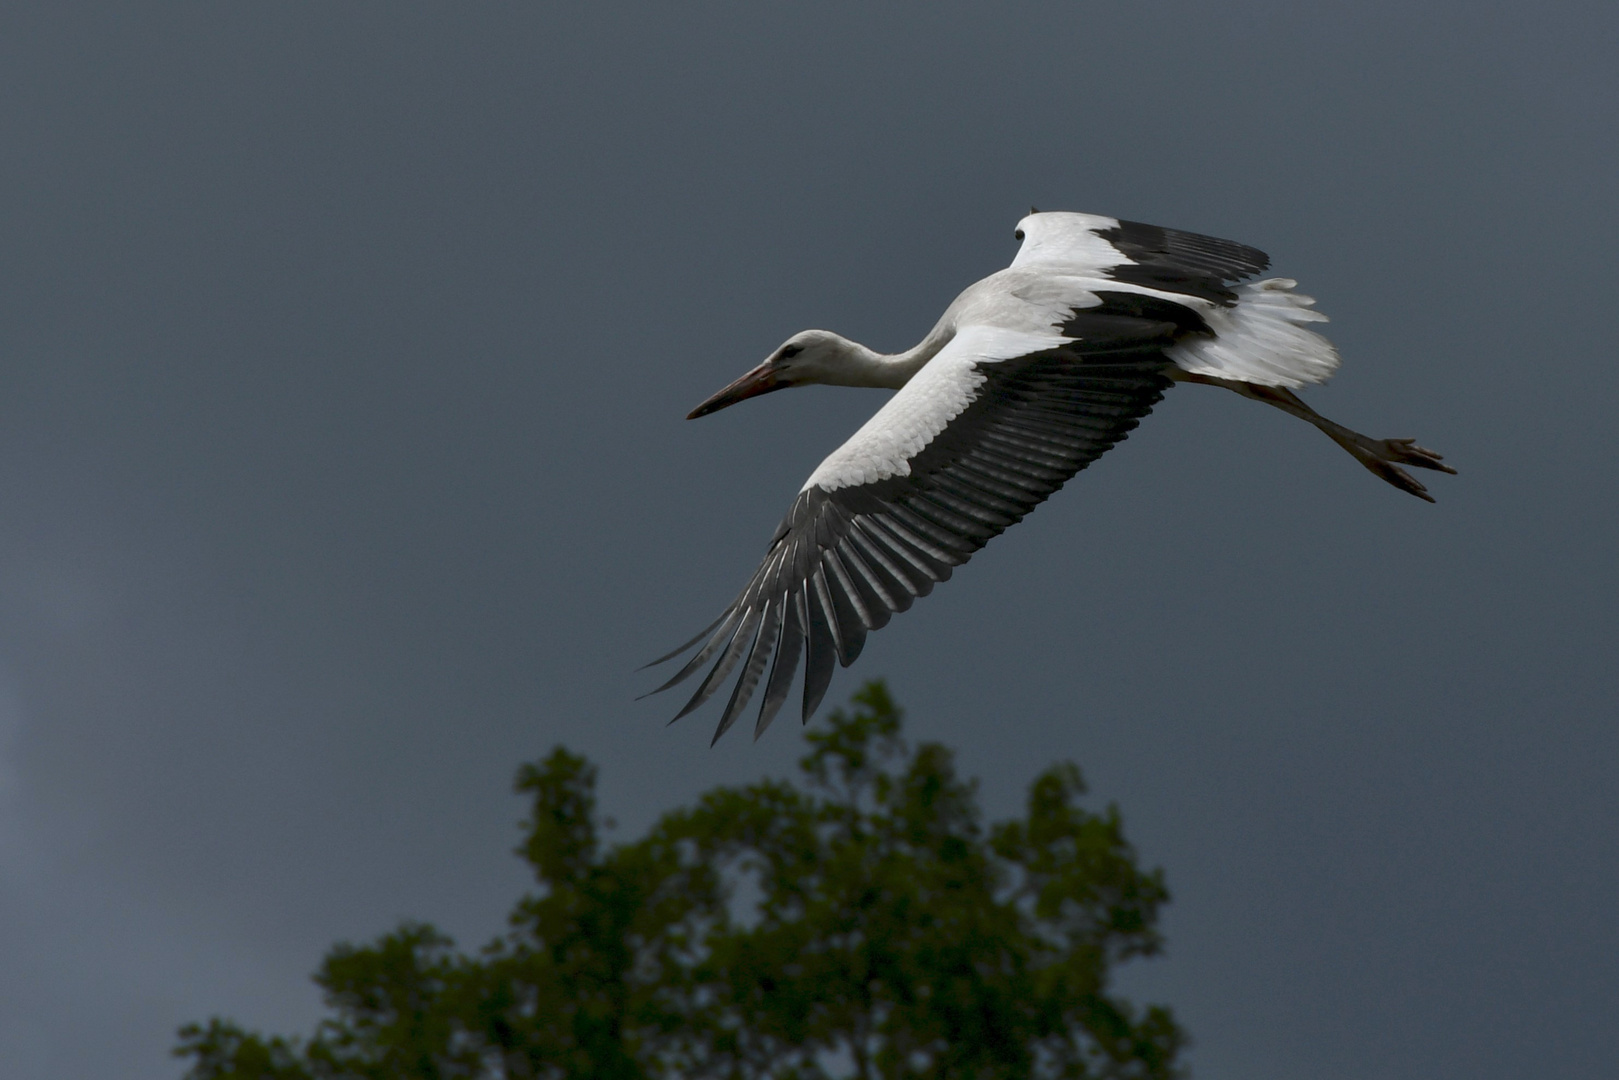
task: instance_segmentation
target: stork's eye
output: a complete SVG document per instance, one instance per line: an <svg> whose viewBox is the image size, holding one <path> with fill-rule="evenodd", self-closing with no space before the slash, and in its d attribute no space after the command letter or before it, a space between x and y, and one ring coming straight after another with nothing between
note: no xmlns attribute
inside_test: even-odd
<svg viewBox="0 0 1619 1080"><path fill-rule="evenodd" d="M1024 229L1016 229L1014 232L1014 238L1018 241L1023 241L1025 237Z"/></svg>
<svg viewBox="0 0 1619 1080"><path fill-rule="evenodd" d="M785 360L797 355L804 350L802 345L786 345L779 351L779 358Z"/></svg>

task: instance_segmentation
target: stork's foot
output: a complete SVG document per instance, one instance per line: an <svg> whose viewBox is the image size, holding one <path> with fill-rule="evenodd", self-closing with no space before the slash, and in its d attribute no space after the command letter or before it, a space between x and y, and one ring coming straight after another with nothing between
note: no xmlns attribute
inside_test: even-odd
<svg viewBox="0 0 1619 1080"><path fill-rule="evenodd" d="M1456 473L1455 469L1443 463L1442 455L1417 445L1414 439L1372 439L1363 435L1342 444L1372 473L1395 487L1430 502L1435 501L1424 486L1400 466L1407 465L1452 474Z"/></svg>
<svg viewBox="0 0 1619 1080"><path fill-rule="evenodd" d="M1423 485L1400 466L1411 466L1453 474L1457 470L1444 464L1440 454L1417 445L1414 439L1373 439L1325 418L1307 405L1290 389L1183 372L1173 375L1177 380L1219 386L1273 406L1311 423L1358 460L1364 467L1389 484L1429 502L1435 501Z"/></svg>

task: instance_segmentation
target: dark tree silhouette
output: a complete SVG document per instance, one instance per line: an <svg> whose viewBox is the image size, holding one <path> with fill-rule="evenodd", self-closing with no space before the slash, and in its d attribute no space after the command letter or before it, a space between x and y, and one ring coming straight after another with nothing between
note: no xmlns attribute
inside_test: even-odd
<svg viewBox="0 0 1619 1080"><path fill-rule="evenodd" d="M1033 781L1024 818L984 828L971 783L958 777L945 747L903 742L900 714L881 683L870 683L808 737L800 786L779 780L710 791L692 807L665 814L642 840L604 848L598 836L592 766L562 748L520 771L516 787L533 801L520 854L534 869L539 889L516 904L508 933L476 954L464 954L429 925L407 924L367 946L334 948L316 976L332 1014L307 1038L264 1037L219 1019L182 1029L177 1055L190 1059L189 1080L311 1080L315 1078L783 1078L1172 1078L1184 1037L1164 1007L1136 1009L1107 990L1113 964L1160 949L1155 916L1167 896L1160 872L1140 870L1114 807L1096 815L1077 805L1084 786L1074 765L1053 766Z"/></svg>

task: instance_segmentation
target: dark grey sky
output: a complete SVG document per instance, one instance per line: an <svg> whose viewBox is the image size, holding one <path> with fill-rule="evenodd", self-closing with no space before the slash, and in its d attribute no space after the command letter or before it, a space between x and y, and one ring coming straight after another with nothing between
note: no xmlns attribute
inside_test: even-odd
<svg viewBox="0 0 1619 1080"><path fill-rule="evenodd" d="M217 1011L270 1030L306 1029L319 1007L307 976L328 944L422 917L474 944L492 934L525 881L513 857L513 768L562 740L600 763L603 804L628 834L705 787L785 770L802 749L791 723L707 748L715 708L666 730L676 699L631 700L652 681L632 668L703 626L740 587L805 474L882 401L876 392L806 389L688 424L683 413L801 327L824 326L890 350L911 345L959 289L1010 260L1013 225L1029 204L1131 217L1252 242L1319 299L1346 366L1311 402L1372 435L1417 435L1460 467L1431 507L1377 482L1308 427L1228 394L1182 387L1125 443L872 642L830 698L884 674L922 737L950 742L1000 814L1046 762L1074 758L1173 887L1168 957L1131 970L1129 992L1172 1004L1197 1041L1190 1062L1201 1077L1600 1077L1619 1059L1619 837L1614 296L1619 140L1619 11L1610 3L1242 3L930 5L625 5L9 5L0 16L0 1052L7 1077L173 1077L172 1028Z"/></svg>

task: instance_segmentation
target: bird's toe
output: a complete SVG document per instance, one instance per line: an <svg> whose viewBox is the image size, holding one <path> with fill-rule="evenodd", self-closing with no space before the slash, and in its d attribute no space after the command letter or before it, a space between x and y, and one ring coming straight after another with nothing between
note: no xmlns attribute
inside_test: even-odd
<svg viewBox="0 0 1619 1080"><path fill-rule="evenodd" d="M1389 461L1378 459L1363 459L1363 464L1372 472L1380 478L1399 489L1431 503L1437 501L1428 492L1424 485L1401 467Z"/></svg>
<svg viewBox="0 0 1619 1080"><path fill-rule="evenodd" d="M1458 470L1443 463L1443 456L1437 452L1417 445L1413 438L1382 440L1384 452L1381 456L1387 462L1419 467L1454 475Z"/></svg>

